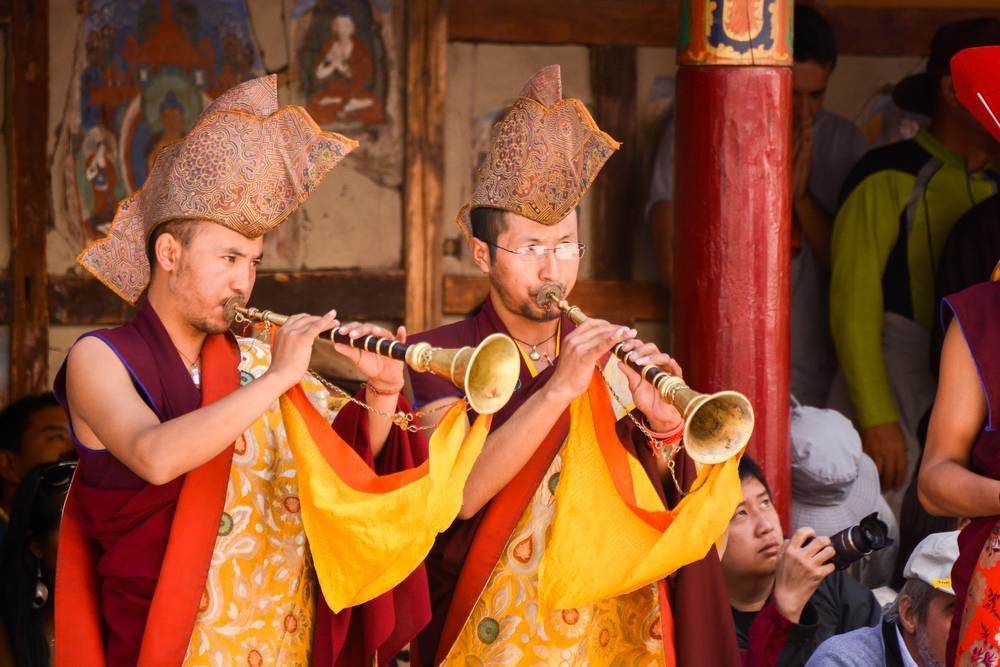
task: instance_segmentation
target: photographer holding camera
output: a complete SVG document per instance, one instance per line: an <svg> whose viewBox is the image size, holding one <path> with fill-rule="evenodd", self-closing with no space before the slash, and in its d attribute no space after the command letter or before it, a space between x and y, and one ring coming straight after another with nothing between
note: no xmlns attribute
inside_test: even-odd
<svg viewBox="0 0 1000 667"><path fill-rule="evenodd" d="M769 487L759 466L745 454L738 467L744 497L730 522L722 565L739 644L746 666L803 666L817 646L828 637L862 627L877 625L881 616L879 606L871 592L830 562L838 555L829 538L818 536L812 528L800 527L788 540L784 539L778 514L773 505Z"/></svg>

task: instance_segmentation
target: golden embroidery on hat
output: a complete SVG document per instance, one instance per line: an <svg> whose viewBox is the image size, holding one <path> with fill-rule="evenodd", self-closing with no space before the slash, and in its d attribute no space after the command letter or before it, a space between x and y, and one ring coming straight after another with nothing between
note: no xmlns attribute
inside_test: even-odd
<svg viewBox="0 0 1000 667"><path fill-rule="evenodd" d="M355 141L336 133L321 131L305 110L297 106L277 107L276 77L271 75L242 83L217 98L203 113L185 138L158 151L145 185L120 203L108 235L89 245L76 260L124 300L135 303L149 282L150 273L145 242L159 225L170 220L204 220L214 222L254 239L278 227L309 195L311 191L334 166L358 145Z"/></svg>
<svg viewBox="0 0 1000 667"><path fill-rule="evenodd" d="M562 98L560 69L557 64L541 69L529 80L511 107L493 127L490 150L479 169L471 202L460 211L457 222L467 237L471 236L470 211L475 208L488 207L513 212L546 225L553 225L564 219L578 204L607 160L620 144L600 129L580 100Z"/></svg>

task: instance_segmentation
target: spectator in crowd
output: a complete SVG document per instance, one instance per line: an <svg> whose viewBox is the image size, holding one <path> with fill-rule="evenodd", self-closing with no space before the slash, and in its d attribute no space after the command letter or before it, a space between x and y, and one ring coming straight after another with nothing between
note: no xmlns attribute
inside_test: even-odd
<svg viewBox="0 0 1000 667"><path fill-rule="evenodd" d="M818 644L830 636L879 623L880 609L872 593L843 571L836 571L830 561L835 553L828 538L819 536L809 527L798 528L788 540L783 539L779 517L773 505L769 487L759 466L745 454L738 466L744 500L738 505L727 531L722 567L737 633L737 642L747 664L791 666L804 664Z"/></svg>
<svg viewBox="0 0 1000 667"><path fill-rule="evenodd" d="M16 667L49 667L54 639L54 590L56 558L62 509L76 464L75 460L42 464L30 470L17 490L8 532L0 558L0 594L2 601L2 625L7 642L7 646L0 646L0 665L4 659L4 652Z"/></svg>
<svg viewBox="0 0 1000 667"><path fill-rule="evenodd" d="M949 235L944 247L935 282L935 303L940 304L946 296L959 292L977 283L989 281L1000 257L1000 195L994 195L973 207L960 218ZM932 339L931 370L936 378L938 374L944 331L938 318L934 323ZM994 168L994 179L1000 181L1000 174L996 173L996 168L1000 163L1000 143L997 143L998 154L992 161Z"/></svg>
<svg viewBox="0 0 1000 667"><path fill-rule="evenodd" d="M7 524L17 487L26 474L36 466L42 463L75 458L75 451L70 437L66 415L50 392L23 397L10 403L0 414L0 541Z"/></svg>
<svg viewBox="0 0 1000 667"><path fill-rule="evenodd" d="M940 667L945 664L946 645L955 605L955 596L951 583L951 569L959 553L957 531L930 534L921 541L907 562L904 574L905 582L896 600L887 610L883 622L878 626L861 628L830 638L819 647L808 662L809 667L869 667L875 665L890 667Z"/></svg>
<svg viewBox="0 0 1000 667"><path fill-rule="evenodd" d="M862 133L852 122L823 108L823 101L829 81L837 62L837 48L832 28L819 12L807 5L796 4L794 12L793 123L793 254L791 268L791 391L802 404L825 407L830 387L836 368L836 357L830 335L827 312L831 230L839 193L847 175L867 148ZM668 288L671 284L673 241L674 124L672 114L667 120L653 169L647 213L652 243L661 278Z"/></svg>
<svg viewBox="0 0 1000 667"><path fill-rule="evenodd" d="M791 525L793 531L803 527L811 527L818 535L828 537L856 524L875 511L889 527L889 536L894 542L892 546L878 551L852 565L849 570L861 584L872 589L888 586L891 578L899 532L896 519L882 497L876 468L872 460L862 452L860 437L849 420L836 411L793 404L791 419L791 462L792 484Z"/></svg>
<svg viewBox="0 0 1000 667"><path fill-rule="evenodd" d="M895 512L899 509L903 489L913 470L919 448L916 427L933 400L934 380L928 368L930 333L937 313L934 297L934 276L946 238L960 215L995 192L997 186L986 170L994 141L956 99L948 62L957 51L970 46L1000 43L1000 19L984 18L955 22L941 27L934 35L926 71L902 80L895 88L894 99L901 108L929 116L932 123L911 139L867 152L848 177L833 228L830 321L843 381L834 381L829 404L854 418L861 432L863 449L876 461L884 494Z"/></svg>

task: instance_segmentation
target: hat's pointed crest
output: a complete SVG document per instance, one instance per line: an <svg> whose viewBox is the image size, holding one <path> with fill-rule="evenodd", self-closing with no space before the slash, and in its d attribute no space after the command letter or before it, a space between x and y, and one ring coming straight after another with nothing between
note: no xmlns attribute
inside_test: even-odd
<svg viewBox="0 0 1000 667"><path fill-rule="evenodd" d="M543 68L534 74L525 84L518 97L532 99L547 107L552 106L562 99L561 68L557 63Z"/></svg>

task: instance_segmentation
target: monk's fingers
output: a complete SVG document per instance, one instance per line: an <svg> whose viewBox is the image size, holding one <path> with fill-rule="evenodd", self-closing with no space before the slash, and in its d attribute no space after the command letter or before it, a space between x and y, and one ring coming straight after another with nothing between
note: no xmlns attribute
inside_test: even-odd
<svg viewBox="0 0 1000 667"><path fill-rule="evenodd" d="M378 337L391 338L392 336L388 329L369 323L355 323L348 324L349 329L343 327L342 331L354 340L369 335Z"/></svg>

